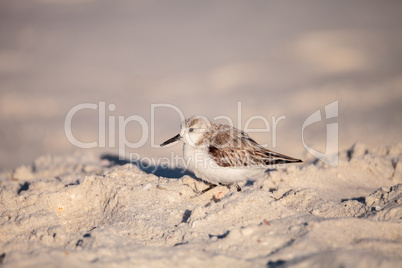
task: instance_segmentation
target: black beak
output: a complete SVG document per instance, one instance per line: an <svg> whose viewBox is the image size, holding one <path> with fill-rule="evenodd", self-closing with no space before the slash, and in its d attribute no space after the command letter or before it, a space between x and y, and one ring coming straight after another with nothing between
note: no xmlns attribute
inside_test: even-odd
<svg viewBox="0 0 402 268"><path fill-rule="evenodd" d="M174 142L180 140L181 138L180 134L177 134L177 135L164 142L161 144L159 145L162 147Z"/></svg>

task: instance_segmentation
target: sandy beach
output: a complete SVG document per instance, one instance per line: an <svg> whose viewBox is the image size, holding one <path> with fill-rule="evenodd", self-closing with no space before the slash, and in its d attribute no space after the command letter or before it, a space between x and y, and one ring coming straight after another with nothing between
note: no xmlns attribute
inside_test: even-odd
<svg viewBox="0 0 402 268"><path fill-rule="evenodd" d="M83 156L75 155L59 157L47 156L36 159L33 165L20 167L11 173L2 174L0 198L1 263L3 267L34 267L45 266L68 267L118 267L122 266L151 267L289 267L398 267L402 261L402 143L391 147L368 148L360 143L341 153L339 168L325 166L313 161L270 172L265 176L243 186L242 193L220 186L200 196L195 195L195 191L206 188L206 184L188 175L175 178L167 178L146 173L133 164L114 165L111 157L107 160L91 155Z"/></svg>
<svg viewBox="0 0 402 268"><path fill-rule="evenodd" d="M389 0L291 1L265 1L219 0L215 1L103 0L0 0L0 267L341 267L402 267L402 34L402 2ZM249 133L252 138L267 148L304 161L270 169L262 176L255 177L241 183L242 192L220 185L202 196L196 194L209 186L188 171L182 157L182 144L178 143L161 148L161 143L178 134L182 119L201 114L216 123L230 124Z"/></svg>

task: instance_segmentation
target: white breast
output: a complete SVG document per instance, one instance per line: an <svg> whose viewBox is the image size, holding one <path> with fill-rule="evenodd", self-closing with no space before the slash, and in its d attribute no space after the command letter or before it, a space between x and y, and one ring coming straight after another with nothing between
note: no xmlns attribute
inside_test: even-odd
<svg viewBox="0 0 402 268"><path fill-rule="evenodd" d="M222 184L227 185L243 181L263 175L265 169L258 169L222 167L217 165L216 163L210 156L207 148L195 148L189 145L184 143L183 150L183 154L186 166L190 170L200 179L209 182L213 184Z"/></svg>

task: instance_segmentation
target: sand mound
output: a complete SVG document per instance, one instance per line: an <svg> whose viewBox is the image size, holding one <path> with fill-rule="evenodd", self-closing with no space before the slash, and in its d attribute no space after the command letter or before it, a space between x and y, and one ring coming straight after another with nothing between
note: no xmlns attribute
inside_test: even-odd
<svg viewBox="0 0 402 268"><path fill-rule="evenodd" d="M6 267L21 267L49 265L62 266L107 266L128 265L165 267L170 266L258 266L279 267L289 265L339 267L396 267L402 263L402 145L370 149L361 144L356 144L351 149L340 154L339 167L333 168L313 160L268 173L265 177L245 184L241 193L220 186L203 195L195 197L194 190L207 188L205 184L187 175L180 178L165 178L146 173L134 165L103 167L106 163L93 155L47 156L37 159L32 166L23 166L10 173L1 174L0 187L0 263Z"/></svg>

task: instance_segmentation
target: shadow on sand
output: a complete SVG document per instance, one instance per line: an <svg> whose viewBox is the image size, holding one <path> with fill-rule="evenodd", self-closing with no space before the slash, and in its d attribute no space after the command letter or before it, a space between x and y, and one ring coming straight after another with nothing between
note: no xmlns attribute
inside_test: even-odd
<svg viewBox="0 0 402 268"><path fill-rule="evenodd" d="M188 175L195 178L195 175L191 172L185 169L179 167L173 168L164 167L162 166L146 165L142 162L136 161L129 161L124 159L120 159L118 155L108 154L104 154L99 158L102 160L108 160L110 164L109 163L108 167L119 166L127 164L132 164L137 166L141 170L148 174L153 174L157 176L168 178L178 179L186 175Z"/></svg>

